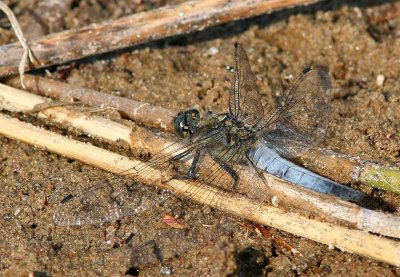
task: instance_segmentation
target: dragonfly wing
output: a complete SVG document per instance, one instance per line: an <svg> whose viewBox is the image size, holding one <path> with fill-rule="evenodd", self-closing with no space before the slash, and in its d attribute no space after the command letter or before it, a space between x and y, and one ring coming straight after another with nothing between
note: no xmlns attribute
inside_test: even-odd
<svg viewBox="0 0 400 277"><path fill-rule="evenodd" d="M326 68L319 66L311 66L305 68L290 87L285 92L282 96L277 99L276 108L264 118L265 121L261 130L263 142L269 147L278 152L281 156L291 158L298 156L306 151L312 146L317 144L324 138L329 118L331 103L331 85L329 75Z"/></svg>
<svg viewBox="0 0 400 277"><path fill-rule="evenodd" d="M166 200L171 195L166 191L159 193L156 189L137 184L130 184L119 177L117 182L105 184L91 188L78 195L64 198L58 206L53 216L53 220L57 225L64 226L84 225L93 224L98 224L115 221L126 215L136 215L152 207L156 204Z"/></svg>
<svg viewBox="0 0 400 277"><path fill-rule="evenodd" d="M235 69L230 92L229 103L229 113L250 126L256 125L263 117L263 107L261 101L261 99L254 75L251 69L248 57L244 49L240 44L236 43L234 51L234 57Z"/></svg>
<svg viewBox="0 0 400 277"><path fill-rule="evenodd" d="M131 181L123 180L120 176L112 179L107 183L102 181L81 193L76 195L64 198L58 206L53 218L54 222L58 225L78 225L97 224L114 221L124 216L138 214L169 198L172 194L166 191L160 192L155 189L152 189L157 192L150 195L149 191L141 193L143 189L149 189ZM155 172L154 168L168 169L168 166L175 160L189 160L193 157L193 153L199 148L204 147L217 135L213 134L199 134L199 136L193 139L185 139L171 144L159 152L153 155L149 161L141 163L137 166L120 174L126 177L136 178L134 176L141 176L147 180L154 180L160 177L153 174L160 174ZM162 173L167 174L166 169ZM183 171L177 174L185 174Z"/></svg>

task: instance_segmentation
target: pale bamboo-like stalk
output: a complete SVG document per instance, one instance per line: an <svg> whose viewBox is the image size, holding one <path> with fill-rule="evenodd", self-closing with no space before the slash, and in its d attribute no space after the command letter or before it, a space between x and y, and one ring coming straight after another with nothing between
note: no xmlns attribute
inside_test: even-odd
<svg viewBox="0 0 400 277"><path fill-rule="evenodd" d="M278 197L282 206L290 206L297 209L301 213L306 216L312 216L326 221L380 234L393 237L400 238L400 217L368 210L351 203L336 198L311 191L298 186L294 186L283 180L274 177L268 174L263 174L269 186L265 186L265 191L257 191L258 194L268 195L270 198L274 196ZM147 149L153 154L163 150L173 142L165 139L155 137L150 131L140 127L135 127L134 131L128 126L103 118L89 115L78 111L73 111L66 107L53 107L42 110L38 116L66 126L71 126L77 128L90 136L108 140L112 142L121 141L136 149ZM48 99L20 90L0 84L0 108L10 111L19 112L28 112L44 104L49 104ZM251 188L251 183L247 187Z"/></svg>
<svg viewBox="0 0 400 277"><path fill-rule="evenodd" d="M123 117L147 126L164 131L173 132L172 118L179 112L146 103L139 102L134 100L112 95L105 93L93 90L50 79L28 74L25 74L25 85L28 90L37 94L55 99L73 99L77 100L81 103L96 107L109 107L114 109L120 113ZM20 88L19 78L15 78L8 79L7 83L15 87Z"/></svg>
<svg viewBox="0 0 400 277"><path fill-rule="evenodd" d="M361 231L322 222L277 208L261 205L257 202L241 195L221 191L215 188L204 185L198 187L192 183L178 180L172 180L166 183L168 189L179 192L185 198L185 192L195 189L199 192L189 197L195 202L213 205L226 212L303 237L347 251L358 254L400 267L400 243L396 241L377 236ZM20 121L16 119L0 114L0 133L12 139L19 140L36 146L98 167L114 173L119 173L138 165L138 161L132 160L89 144L76 141ZM151 181L145 176L137 176L138 180L145 183L160 184L162 173L152 168ZM214 199L210 203L209 199Z"/></svg>

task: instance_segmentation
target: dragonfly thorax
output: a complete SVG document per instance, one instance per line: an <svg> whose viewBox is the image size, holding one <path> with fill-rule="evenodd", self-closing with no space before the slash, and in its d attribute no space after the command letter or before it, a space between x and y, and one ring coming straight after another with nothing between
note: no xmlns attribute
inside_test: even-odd
<svg viewBox="0 0 400 277"><path fill-rule="evenodd" d="M232 144L239 143L252 140L255 136L255 132L252 128L248 126L243 122L232 116L228 114L223 121L223 126L228 144Z"/></svg>

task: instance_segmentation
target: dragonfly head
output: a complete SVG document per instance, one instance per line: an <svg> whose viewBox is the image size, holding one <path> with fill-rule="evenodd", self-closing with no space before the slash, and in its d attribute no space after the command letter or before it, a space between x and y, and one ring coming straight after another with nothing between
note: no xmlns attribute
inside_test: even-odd
<svg viewBox="0 0 400 277"><path fill-rule="evenodd" d="M173 124L175 131L175 132L179 137L184 138L189 138L195 133L196 133L200 119L200 113L198 110L194 109L190 109L179 113L175 116L173 120Z"/></svg>

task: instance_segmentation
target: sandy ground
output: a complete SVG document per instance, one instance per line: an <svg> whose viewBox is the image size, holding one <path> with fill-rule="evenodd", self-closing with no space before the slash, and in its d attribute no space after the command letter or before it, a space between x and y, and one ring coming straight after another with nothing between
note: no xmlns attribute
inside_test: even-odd
<svg viewBox="0 0 400 277"><path fill-rule="evenodd" d="M385 1L355 1L350 6L344 1L329 2L275 13L217 27L187 36L170 38L123 51L51 68L54 78L73 84L176 109L194 107L222 112L226 110L229 84L225 66L231 64L232 43L239 40L246 49L263 95L284 89L290 76L296 75L303 66L312 62L327 65L332 76L333 88L332 110L328 135L321 146L326 148L383 164L400 163L400 81L400 3ZM109 180L127 182L92 167L0 136L0 274L8 276L25 275L34 271L44 275L93 276L129 275L134 276L174 275L179 276L380 276L400 276L400 269L378 262L272 229L273 234L282 238L302 254L296 255L246 227L240 219L236 219L211 209L175 199L142 218L125 218L115 223L98 226L70 227L57 227L52 222L55 203L68 193L84 189L97 182ZM37 1L6 1L14 10L24 29L35 35L82 26L90 23L118 17L164 5L166 1L117 1L83 0L71 2L70 8L63 10L57 21L47 17L40 20L34 15L39 6ZM150 238L165 236L170 242L162 250L167 258L147 265L135 266L132 257L137 255L123 243L130 233L140 230ZM191 226L219 226L224 230L210 232L201 237L202 243L190 245L194 240L192 234L179 234L175 239L160 222L160 216L167 213L178 215ZM400 214L400 196L370 188L352 182L350 185L389 204L393 213ZM0 44L9 43L14 39L7 20L3 16L0 20ZM377 85L377 75L383 75L385 79L382 86ZM50 124L27 118L47 128L55 128ZM142 188L141 193L158 193L150 188Z"/></svg>

